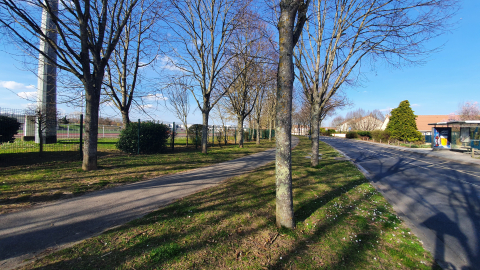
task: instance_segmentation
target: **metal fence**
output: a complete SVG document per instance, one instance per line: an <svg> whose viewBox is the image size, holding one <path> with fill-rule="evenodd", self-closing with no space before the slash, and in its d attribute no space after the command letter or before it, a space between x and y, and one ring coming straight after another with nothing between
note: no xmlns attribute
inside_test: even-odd
<svg viewBox="0 0 480 270"><path fill-rule="evenodd" d="M44 141L41 151L38 135L38 132L41 128L39 117L33 110L27 110L0 108L0 115L2 115L15 118L20 124L18 132L14 137L14 141L0 144L0 154L17 153L27 153L44 151L47 152L64 152L79 153L83 144L81 140L81 136L85 131L81 129L80 117L71 119L71 123L67 123L61 124L61 119L50 125L54 127L53 135L55 139L49 142ZM166 125L170 128L172 136L167 141L168 147L174 149L175 145L180 146L198 147L200 144L201 130L194 134L189 133L187 142L187 129L184 125L173 122L157 121L152 121L157 123L161 123ZM210 146L217 145L238 144L239 140L236 126L210 125L208 131L207 140ZM117 141L123 127L119 125L98 125L98 140L99 150L110 149L115 149L113 142ZM257 130L244 128L244 141L255 141ZM267 139L275 136L275 130L261 129L260 134L260 139ZM152 122L151 120L138 120L142 122ZM109 147L101 146L105 142ZM188 124L188 129L193 125Z"/></svg>
<svg viewBox="0 0 480 270"><path fill-rule="evenodd" d="M19 153L40 152L39 128L43 136L55 137L49 140L43 138L42 151L49 152L79 152L81 147L80 138L80 119L75 119L76 123L61 124L57 121L51 124L47 121L43 121L43 128L41 118L35 111L26 109L25 110L19 109L0 108L0 115L15 118L20 125L19 129L14 137L14 141L0 144L0 154L13 153ZM98 130L98 136L99 140L108 141L113 141L118 139L122 127L111 125L99 125ZM43 129L47 125L53 126L53 132L48 133ZM84 127L82 131L84 134Z"/></svg>

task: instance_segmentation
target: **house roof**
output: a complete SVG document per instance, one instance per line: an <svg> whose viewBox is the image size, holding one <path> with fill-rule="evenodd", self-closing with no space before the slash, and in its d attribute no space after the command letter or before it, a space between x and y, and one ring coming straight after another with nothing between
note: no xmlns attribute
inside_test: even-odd
<svg viewBox="0 0 480 270"><path fill-rule="evenodd" d="M433 126L429 126L430 123L435 123L448 121L451 117L450 115L417 115L416 121L417 129L417 130L422 131L431 131L432 127Z"/></svg>

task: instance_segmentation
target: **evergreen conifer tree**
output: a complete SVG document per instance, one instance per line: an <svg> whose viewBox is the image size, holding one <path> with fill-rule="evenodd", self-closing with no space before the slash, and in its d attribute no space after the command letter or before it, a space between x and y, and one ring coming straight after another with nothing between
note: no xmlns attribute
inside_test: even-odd
<svg viewBox="0 0 480 270"><path fill-rule="evenodd" d="M422 134L417 130L416 121L415 123L416 116L411 108L408 100L405 100L400 103L398 107L392 110L391 113L390 120L387 126L386 130L390 132L391 139L392 138L411 142L415 141L419 141L423 139Z"/></svg>

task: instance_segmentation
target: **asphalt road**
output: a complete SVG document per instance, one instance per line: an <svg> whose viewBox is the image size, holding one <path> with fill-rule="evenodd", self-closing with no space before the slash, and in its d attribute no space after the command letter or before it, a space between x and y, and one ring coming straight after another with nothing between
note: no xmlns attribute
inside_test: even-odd
<svg viewBox="0 0 480 270"><path fill-rule="evenodd" d="M480 269L480 166L463 164L458 162L432 157L427 157L414 153L401 151L365 142L328 137L322 137L321 140L329 144L349 157L368 172L371 182L387 199L393 206L395 210L413 231L423 242L425 247L432 252L437 262L445 269Z"/></svg>
<svg viewBox="0 0 480 270"><path fill-rule="evenodd" d="M156 178L87 194L83 196L42 205L23 211L8 214L0 215L0 269L10 269L21 265L24 260L44 255L52 251L64 248L77 242L95 235L115 226L120 225L146 214L168 204L173 201L217 184L229 178L241 175L275 160L275 149L265 151L211 166ZM298 138L292 138L292 146L298 144Z"/></svg>

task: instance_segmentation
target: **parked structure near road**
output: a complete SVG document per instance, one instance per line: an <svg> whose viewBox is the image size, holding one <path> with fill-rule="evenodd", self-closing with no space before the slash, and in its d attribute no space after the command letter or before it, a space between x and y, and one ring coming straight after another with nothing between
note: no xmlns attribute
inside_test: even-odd
<svg viewBox="0 0 480 270"><path fill-rule="evenodd" d="M467 120L465 121L447 121L432 123L427 124L431 127L432 137L432 147L437 148L441 148L468 151L474 149L480 150L480 120Z"/></svg>

